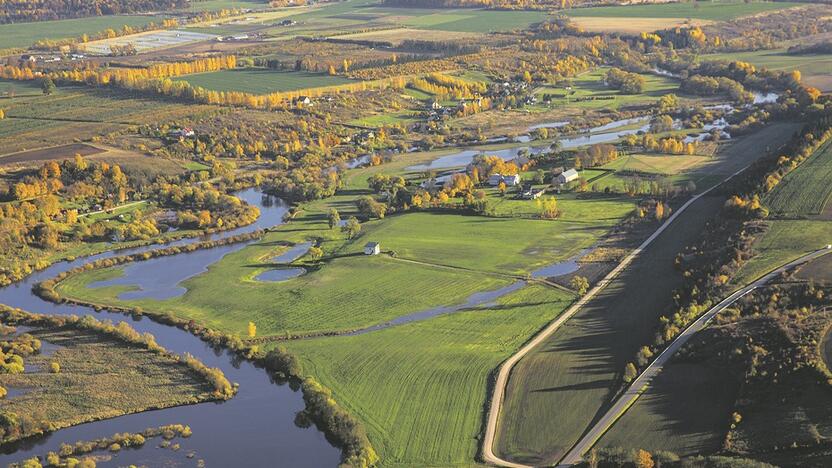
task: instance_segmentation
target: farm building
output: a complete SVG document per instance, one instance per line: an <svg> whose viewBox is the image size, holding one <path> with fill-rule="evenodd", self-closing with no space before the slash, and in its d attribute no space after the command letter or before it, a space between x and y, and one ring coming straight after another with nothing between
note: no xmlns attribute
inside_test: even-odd
<svg viewBox="0 0 832 468"><path fill-rule="evenodd" d="M508 186L514 186L520 184L520 176L516 174L512 175L493 174L489 177L488 182L488 186L498 186L501 182Z"/></svg>
<svg viewBox="0 0 832 468"><path fill-rule="evenodd" d="M539 198L546 193L546 188L535 188L530 184L528 184L523 187L523 190L520 194L518 198L528 200L534 200Z"/></svg>
<svg viewBox="0 0 832 468"><path fill-rule="evenodd" d="M365 245L364 250L364 254L367 255L378 255L380 252L380 244L377 242L369 242Z"/></svg>
<svg viewBox="0 0 832 468"><path fill-rule="evenodd" d="M573 168L566 171L562 173L555 178L555 182L562 185L577 180L579 177L578 171Z"/></svg>

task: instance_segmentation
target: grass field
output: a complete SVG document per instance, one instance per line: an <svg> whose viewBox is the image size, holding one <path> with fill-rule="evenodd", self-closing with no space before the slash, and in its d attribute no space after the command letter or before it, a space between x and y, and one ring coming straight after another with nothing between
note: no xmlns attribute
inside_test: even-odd
<svg viewBox="0 0 832 468"><path fill-rule="evenodd" d="M90 35L104 31L109 28L118 29L125 25L133 27L148 25L150 22L161 23L162 17L158 16L117 15L40 22L7 24L0 25L0 49L11 48L23 48L28 47L38 40L43 39L51 39L74 38L86 33Z"/></svg>
<svg viewBox="0 0 832 468"><path fill-rule="evenodd" d="M433 31L426 29L402 28L400 29L388 29L376 31L361 32L353 34L343 35L336 36L339 39L362 40L367 41L380 41L389 42L395 46L406 40L411 40L415 37L419 37L423 40L432 41L443 41L465 39L473 39L479 36L479 33L471 32L462 32L446 31L442 34L438 35Z"/></svg>
<svg viewBox="0 0 832 468"><path fill-rule="evenodd" d="M789 174L770 192L763 199L764 204L769 207L772 215L783 217L800 217L815 216L823 214L832 194L832 140L816 151L796 169Z"/></svg>
<svg viewBox="0 0 832 468"><path fill-rule="evenodd" d="M637 34L680 26L693 25L702 26L710 23L711 21L702 19L690 20L686 18L647 18L613 17L577 16L573 15L572 21L587 31L596 32L614 32L630 34Z"/></svg>
<svg viewBox="0 0 832 468"><path fill-rule="evenodd" d="M478 440L490 372L545 323L558 315L573 300L569 294L541 286L530 286L505 297L492 307L457 313L358 336L308 340L289 343L287 347L301 355L305 368L334 391L334 397L365 423L371 440L381 457L383 466L479 466L474 462L479 446Z"/></svg>
<svg viewBox="0 0 832 468"><path fill-rule="evenodd" d="M713 159L705 156L689 155L636 154L631 154L620 158L602 167L609 169L613 169L617 171L631 171L650 174L670 175L674 175L700 167Z"/></svg>
<svg viewBox="0 0 832 468"><path fill-rule="evenodd" d="M227 70L189 75L182 77L179 81L186 81L195 86L218 91L237 91L255 94L265 94L269 93L335 85L350 83L352 80L337 76L302 71L278 72L272 70L251 68L249 69Z"/></svg>
<svg viewBox="0 0 832 468"><path fill-rule="evenodd" d="M572 89L568 91L563 87L543 86L536 89L535 93L541 103L531 109L548 107L541 101L548 94L551 99L551 105L558 106L571 106L583 109L609 108L614 109L620 106L648 102L653 102L663 95L670 93L679 93L679 81L670 78L649 74L642 74L645 80L645 85L642 93L633 95L621 94L618 90L610 88L604 84L607 67L599 67L587 73L582 74L572 79L570 85ZM606 97L611 95L614 99L585 100L591 98Z"/></svg>
<svg viewBox="0 0 832 468"><path fill-rule="evenodd" d="M535 463L555 462L607 408L611 397L620 385L625 364L632 359L639 347L652 341L658 318L673 308L672 291L684 283L673 264L676 253L696 240L711 214L723 204L725 198L708 196L697 201L642 253L628 268L594 299L542 345L519 362L513 371L506 393L506 400L496 441L498 454L513 460ZM783 141L793 132L793 126L780 124L737 141L722 158L722 164L712 167L712 173L736 170L762 154L754 150Z"/></svg>
<svg viewBox="0 0 832 468"><path fill-rule="evenodd" d="M406 125L415 122L419 120L418 113L408 110L398 111L364 117L350 121L349 123L353 125L358 125L370 127L379 127L387 125L393 125L397 124Z"/></svg>
<svg viewBox="0 0 832 468"><path fill-rule="evenodd" d="M787 54L785 48L778 49L720 54L710 54L701 56L700 60L721 60L749 62L756 66L778 71L798 69L801 73L803 81L824 91L832 91L832 54L821 54L793 55Z"/></svg>
<svg viewBox="0 0 832 468"><path fill-rule="evenodd" d="M828 221L796 220L775 220L770 222L770 226L767 232L755 242L754 249L756 253L742 268L733 281L737 284L745 284L761 276L772 269L787 262L826 245L832 242L832 222Z"/></svg>
<svg viewBox="0 0 832 468"><path fill-rule="evenodd" d="M154 408L167 407L196 402L209 397L213 388L182 364L173 359L93 333L72 329L51 328L32 330L31 334L45 342L57 348L25 359L26 374L0 374L0 385L22 393L2 401L2 410L22 415L37 415L55 423L56 427L64 427L94 420L109 418ZM49 372L49 362L59 362L61 372L56 374Z"/></svg>
<svg viewBox="0 0 832 468"><path fill-rule="evenodd" d="M624 18L692 18L710 20L723 21L764 12L794 7L802 4L796 3L762 2L751 2L747 3L736 0L716 0L712 1L697 1L686 3L664 3L658 4L581 8L567 10L566 15L574 17L601 17Z"/></svg>

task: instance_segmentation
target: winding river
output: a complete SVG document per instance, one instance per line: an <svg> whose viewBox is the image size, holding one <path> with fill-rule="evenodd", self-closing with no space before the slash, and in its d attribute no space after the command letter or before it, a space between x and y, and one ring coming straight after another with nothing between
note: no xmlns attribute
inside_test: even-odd
<svg viewBox="0 0 832 468"><path fill-rule="evenodd" d="M294 424L295 414L305 407L301 395L288 386L273 383L266 372L223 351L216 350L189 333L174 327L159 324L147 318L137 320L120 314L105 311L95 312L89 308L43 301L31 292L33 284L92 260L154 249L157 245L106 253L70 262L58 263L13 285L0 289L0 303L35 312L59 315L92 315L99 319L128 322L138 331L152 333L160 345L175 353L190 353L211 367L220 367L230 381L239 383L239 393L231 400L220 403L206 403L145 412L74 426L44 436L1 447L0 462L2 466L34 456L45 455L47 451L57 451L61 444L110 436L117 432L139 432L146 428L167 424L188 424L194 429L191 438L181 440L182 450L177 452L155 448L159 441L151 441L139 449L122 450L110 463L102 462L98 466L140 464L152 466L175 464L195 466L198 459L204 459L209 466L272 467L276 466L307 467L337 466L341 452L326 441L323 434L314 428L299 428ZM173 272L188 275L197 274L226 254L244 248L244 243L159 258L129 266L153 263L154 268L141 271L143 275L158 275ZM211 238L222 238L282 224L288 207L278 199L263 197L257 189L248 189L237 194L241 199L260 208L261 216L251 225L216 234ZM175 293L179 280L162 286L162 295ZM173 243L179 245L196 242L203 239L187 239ZM196 452L192 461L185 457L188 451Z"/></svg>

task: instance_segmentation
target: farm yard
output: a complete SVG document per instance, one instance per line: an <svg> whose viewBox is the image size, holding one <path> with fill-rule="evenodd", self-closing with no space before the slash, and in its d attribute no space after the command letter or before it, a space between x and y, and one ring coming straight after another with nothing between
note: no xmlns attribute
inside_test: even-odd
<svg viewBox="0 0 832 468"><path fill-rule="evenodd" d="M353 81L342 77L304 71L290 72L281 72L265 69L248 68L250 69L227 70L189 75L180 79L189 82L191 85L218 91L237 91L255 94L266 94L274 92L289 91L338 85L352 83Z"/></svg>

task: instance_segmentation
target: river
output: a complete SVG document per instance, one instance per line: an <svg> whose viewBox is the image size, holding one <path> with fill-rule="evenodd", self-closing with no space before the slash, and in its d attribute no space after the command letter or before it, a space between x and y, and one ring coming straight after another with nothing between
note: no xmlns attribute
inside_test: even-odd
<svg viewBox="0 0 832 468"><path fill-rule="evenodd" d="M139 432L146 428L167 424L188 424L194 431L190 438L178 441L184 448L178 452L155 448L159 441L149 441L144 448L123 450L110 462L100 462L99 466L120 466L132 464L155 466L177 464L195 467L197 459L204 459L208 466L272 467L276 466L307 467L338 466L340 451L327 442L323 434L314 428L299 428L294 423L295 414L305 407L301 395L287 386L273 383L265 371L224 351L215 350L194 335L174 327L159 324L147 318L135 319L107 311L95 312L89 308L43 301L31 292L34 284L92 260L154 249L157 245L106 253L70 262L60 262L13 285L0 289L0 303L35 312L57 315L88 315L117 322L126 321L138 331L152 333L160 345L175 353L190 353L211 367L220 367L231 382L239 383L239 392L232 400L219 403L212 402L145 412L79 425L3 447L0 454L0 466L58 449L61 444L110 436L117 432ZM168 272L183 272L194 275L227 253L242 248L245 244L234 245L158 258L128 266L153 263L154 268L143 270L142 275L163 275L167 278ZM261 209L261 215L254 224L213 235L211 238L223 238L281 224L288 207L278 199L264 198L257 189L247 189L236 195ZM196 242L205 238L176 241L173 246ZM195 451L194 460L187 459L185 453Z"/></svg>

